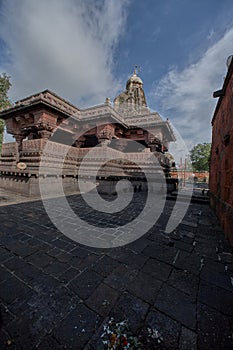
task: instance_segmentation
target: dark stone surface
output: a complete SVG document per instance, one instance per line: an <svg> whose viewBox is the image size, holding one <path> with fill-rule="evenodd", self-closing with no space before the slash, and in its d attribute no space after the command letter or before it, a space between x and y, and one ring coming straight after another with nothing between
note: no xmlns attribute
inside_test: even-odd
<svg viewBox="0 0 233 350"><path fill-rule="evenodd" d="M180 324L169 317L158 311L159 310L152 309L148 314L145 321L145 324L152 329L156 330L160 333L161 337L161 345L156 347L156 348L163 349L176 349L178 346L179 335L181 326L180 325Z"/></svg>
<svg viewBox="0 0 233 350"><path fill-rule="evenodd" d="M196 308L195 299L172 287L165 285L159 293L154 305L156 308L168 315L174 319L179 321L185 326L194 330L196 326Z"/></svg>
<svg viewBox="0 0 233 350"><path fill-rule="evenodd" d="M95 313L82 304L78 304L76 308L55 328L53 332L54 336L61 344L65 344L67 349L82 349L88 341L94 334L95 330L97 330L101 322L101 318Z"/></svg>
<svg viewBox="0 0 233 350"><path fill-rule="evenodd" d="M168 278L168 277L172 270L172 268L171 266L156 259L149 258L143 267L142 270L143 272L147 273L154 278L162 281L166 281Z"/></svg>
<svg viewBox="0 0 233 350"><path fill-rule="evenodd" d="M134 334L139 330L139 328L143 326L143 322L149 307L149 305L138 298L130 294L131 293L124 292L113 309L112 311L112 315L115 319L120 321L123 320L128 320L128 324L130 329L131 329Z"/></svg>
<svg viewBox="0 0 233 350"><path fill-rule="evenodd" d="M99 275L93 271L87 270L86 270L79 275L69 283L68 287L82 299L86 299L91 295L101 282L103 278Z"/></svg>
<svg viewBox="0 0 233 350"><path fill-rule="evenodd" d="M173 269L173 270L168 280L168 284L181 291L196 298L197 293L198 289L198 283L199 279L196 275L192 274L186 270L181 270Z"/></svg>
<svg viewBox="0 0 233 350"><path fill-rule="evenodd" d="M179 342L179 350L188 350L186 349L193 350L197 350L197 337L196 333L195 333L184 327L182 327Z"/></svg>
<svg viewBox="0 0 233 350"><path fill-rule="evenodd" d="M86 300L87 305L95 311L100 315L104 317L108 315L112 308L115 304L118 298L119 294L113 289L107 285L103 283L98 286L98 287L90 297Z"/></svg>
<svg viewBox="0 0 233 350"><path fill-rule="evenodd" d="M143 254L149 257L154 258L158 260L169 264L173 264L173 262L178 251L176 248L158 244L159 243L153 243L151 244L143 250Z"/></svg>
<svg viewBox="0 0 233 350"><path fill-rule="evenodd" d="M24 298L24 295L28 293L29 287L18 279L12 276L11 278L5 281L0 284L0 298L4 303L9 304L13 302L16 298Z"/></svg>
<svg viewBox="0 0 233 350"><path fill-rule="evenodd" d="M95 271L104 277L107 277L116 267L120 265L120 263L108 256L104 256L94 264L93 269Z"/></svg>
<svg viewBox="0 0 233 350"><path fill-rule="evenodd" d="M127 290L128 290L133 294L140 298L146 302L153 304L155 301L157 295L162 285L161 281L157 280L149 275L139 271L132 281L128 281L127 286Z"/></svg>
<svg viewBox="0 0 233 350"><path fill-rule="evenodd" d="M128 319L131 333L136 336L145 336L148 327L158 330L162 338L160 343L156 337L143 345L142 350L163 349L199 350L210 349L232 349L233 303L233 287L231 281L233 274L233 258L232 251L219 227L213 212L205 205L192 203L181 225L169 235L164 233L165 225L171 213L174 202L167 202L164 211L157 224L138 240L123 247L111 249L100 249L84 246L72 241L56 229L47 216L41 201L0 207L1 228L0 237L0 304L3 321L3 327L0 333L1 349L55 349L74 349L97 350L101 343L101 336L104 325L113 316L116 322ZM109 227L115 227L129 221L143 204L138 193L129 209L133 212L129 215L123 211L118 215L96 213L90 208L85 208L80 196L69 196L69 202L76 212L80 212L83 219L88 216L88 220L96 226L100 225L106 233ZM56 207L59 213L59 200L53 199L51 203L52 208ZM65 228L70 219L63 222Z"/></svg>
<svg viewBox="0 0 233 350"><path fill-rule="evenodd" d="M213 308L214 308L223 313L227 315L232 316L233 314L233 292L220 288L215 285L204 282L201 282L200 285L199 289L198 300L202 303L206 304Z"/></svg>
<svg viewBox="0 0 233 350"><path fill-rule="evenodd" d="M209 349L220 350L218 349L230 350L232 349L233 341L232 324L232 318L230 319L219 312L208 306L203 304L198 304L197 311L198 328L197 329L198 349L203 350Z"/></svg>
<svg viewBox="0 0 233 350"><path fill-rule="evenodd" d="M214 270L214 268L211 268L210 264L205 266L204 266L201 272L200 277L201 279L205 281L213 284L217 286L225 289L231 292L232 292L233 288L230 278L233 275L227 270L225 270L225 266L222 265L222 271Z"/></svg>

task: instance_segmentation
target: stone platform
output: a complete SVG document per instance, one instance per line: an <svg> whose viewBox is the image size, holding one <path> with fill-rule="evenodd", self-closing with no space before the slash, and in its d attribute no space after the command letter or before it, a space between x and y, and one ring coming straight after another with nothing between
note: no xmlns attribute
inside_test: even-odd
<svg viewBox="0 0 233 350"><path fill-rule="evenodd" d="M159 331L160 337L152 339L148 337L148 343L143 343L142 349L201 349L232 349L233 305L233 260L232 249L226 241L215 216L207 204L191 203L184 219L174 234L169 236L164 234L164 228L175 201L167 201L163 212L155 226L140 239L123 247L111 249L98 249L82 246L69 239L56 229L45 212L42 201L38 200L22 203L0 206L1 225L0 230L0 298L3 323L0 338L1 349L76 349L95 350L101 348L101 337L104 324L113 316L117 322L128 319L130 332L140 338L150 327ZM132 209L130 215L122 211L119 216L108 217L86 208L80 196L69 196L69 203L83 218L102 227L104 232L111 225L119 225L135 215ZM142 203L142 194L136 193L134 199L134 206L136 212ZM54 206L59 212L59 199L53 199ZM67 215L66 223L70 220Z"/></svg>

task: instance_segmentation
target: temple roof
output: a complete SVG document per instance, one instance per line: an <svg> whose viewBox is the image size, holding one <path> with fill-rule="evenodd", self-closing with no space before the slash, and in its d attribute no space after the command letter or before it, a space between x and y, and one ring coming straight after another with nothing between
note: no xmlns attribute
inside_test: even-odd
<svg viewBox="0 0 233 350"><path fill-rule="evenodd" d="M127 129L136 128L142 128L146 129L159 127L165 133L168 141L175 141L175 136L169 121L164 121L157 112L152 112L147 108L145 100L140 100L144 98L144 92L142 89L143 95L134 97L140 99L134 103L136 105L128 104L127 99L130 95L132 97L130 89L128 95L125 91L117 97L122 97L122 94L126 99L126 104L121 108L117 108L116 99L114 101L114 108L109 101L101 105L89 107L91 108L80 109L64 99L60 97L50 90L45 90L18 101L11 107L0 111L0 118L7 120L11 118L18 117L25 114L44 109L60 114L66 118L72 117L71 118L82 123L87 123L88 121L103 120L107 120L111 123L119 123ZM142 84L142 80L134 73L129 79L129 84L135 84L141 88Z"/></svg>

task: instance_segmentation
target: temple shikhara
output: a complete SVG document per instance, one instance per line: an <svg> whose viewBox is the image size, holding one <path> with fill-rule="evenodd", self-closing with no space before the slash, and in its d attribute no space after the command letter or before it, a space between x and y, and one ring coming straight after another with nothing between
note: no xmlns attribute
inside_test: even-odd
<svg viewBox="0 0 233 350"><path fill-rule="evenodd" d="M153 181L153 176L162 171L169 191L176 187L176 181L170 177L170 170L174 163L172 156L168 152L169 143L176 140L169 120L163 120L157 112L151 112L147 105L142 80L135 71L126 83L126 89L115 98L112 104L108 97L104 104L84 109L80 109L57 95L51 91L46 90L16 102L13 107L1 111L0 116L6 123L7 132L15 137L15 142L4 143L2 147L0 166L0 186L27 195L40 195L39 178L48 187L48 191L54 192L56 179L62 178L65 193L79 191L78 181L80 175L89 183L97 183L100 192L114 193L116 184L119 180L124 179L131 181L135 191L147 191L147 186L143 169L147 169ZM157 165L150 161L152 155L155 155L158 161ZM78 174L82 164L82 174ZM97 166L99 170L96 175Z"/></svg>

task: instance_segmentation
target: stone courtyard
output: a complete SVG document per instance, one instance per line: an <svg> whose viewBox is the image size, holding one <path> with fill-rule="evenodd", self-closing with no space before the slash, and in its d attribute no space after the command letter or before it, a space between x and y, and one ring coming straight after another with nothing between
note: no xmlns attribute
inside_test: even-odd
<svg viewBox="0 0 233 350"><path fill-rule="evenodd" d="M167 200L164 210L156 224L140 239L122 247L110 249L99 249L81 245L71 240L57 230L46 214L42 201L38 200L15 203L11 197L8 202L5 193L0 210L1 225L0 232L0 261L1 267L0 297L3 322L0 339L1 349L80 349L91 350L104 349L101 337L104 327L112 316L117 321L128 320L129 332L143 341L142 349L180 349L184 350L199 349L233 349L233 260L232 249L225 239L215 215L206 203L199 202L191 203L184 219L175 232L169 236L163 232L174 205L175 200ZM110 226L121 225L135 216L143 204L143 194L136 192L130 213L123 211L113 216L105 215L86 208L80 195L69 196L68 200L72 208L81 217L105 230ZM148 327L159 331L159 337L145 337ZM59 212L59 198L47 200ZM63 225L69 224L69 215Z"/></svg>

